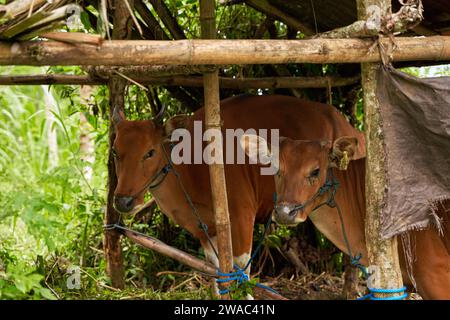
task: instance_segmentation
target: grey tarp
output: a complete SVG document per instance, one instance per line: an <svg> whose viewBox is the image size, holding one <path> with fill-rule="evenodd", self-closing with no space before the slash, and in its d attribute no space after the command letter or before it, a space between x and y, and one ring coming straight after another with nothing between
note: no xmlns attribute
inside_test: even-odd
<svg viewBox="0 0 450 320"><path fill-rule="evenodd" d="M421 79L403 73L391 68L381 67L378 73L378 89L377 94L380 104L382 119L382 125L385 138L387 183L386 204L383 210L381 222L382 228L382 237L388 238L409 230L426 228L433 222L441 232L441 224L447 213L442 214L442 202L450 203L450 168L450 77L425 78ZM440 212L441 219L438 218L437 211Z"/></svg>

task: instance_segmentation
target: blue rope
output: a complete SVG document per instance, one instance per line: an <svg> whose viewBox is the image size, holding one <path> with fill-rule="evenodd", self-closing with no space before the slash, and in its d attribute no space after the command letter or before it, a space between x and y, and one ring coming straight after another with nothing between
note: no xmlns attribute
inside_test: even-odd
<svg viewBox="0 0 450 320"><path fill-rule="evenodd" d="M221 272L220 270L217 270L217 275L218 275L223 278L217 278L216 281L218 284L221 283L225 283L233 281L237 281L237 286L241 285L241 284L250 280L248 275L245 273L245 269L242 269L235 265L234 268L236 271L228 273ZM229 293L229 292L233 290L229 288L226 288L218 291L222 295Z"/></svg>
<svg viewBox="0 0 450 320"><path fill-rule="evenodd" d="M216 271L218 276L223 277L221 278L217 278L216 281L218 283L225 283L233 281L237 281L237 286L236 288L243 283L244 283L250 280L249 276L245 273L246 269L242 269L235 265L234 268L236 271L228 273L224 273L219 270ZM264 285L260 283L256 283L256 286L272 292L278 294L278 292L268 286ZM226 288L218 291L222 295L226 294L234 290L230 288Z"/></svg>
<svg viewBox="0 0 450 320"><path fill-rule="evenodd" d="M315 199L316 197L321 196L330 191L330 194L327 201L317 206L313 211L325 204L332 208L336 208L338 212L341 224L344 241L351 259L351 265L360 269L366 279L370 276L369 275L364 265L360 263L362 256L361 254L353 255L350 244L348 240L340 207L335 201L335 196L340 183L334 175L331 169L327 174L326 181L319 189L314 197L306 202L307 203ZM368 288L370 293L356 300L363 300L367 299L376 300L402 300L408 296L406 292L406 287L395 289L382 289ZM384 293L388 294L399 293L404 293L399 296L391 296L380 298L374 296L375 293ZM275 192L273 197L274 197L275 206L277 202L277 193ZM299 206L300 208L304 208L305 204Z"/></svg>
<svg viewBox="0 0 450 320"><path fill-rule="evenodd" d="M266 223L264 233L252 255L246 263L244 268L240 268L235 263L234 268L235 271L229 273L225 273L218 270L216 272L218 276L223 278L217 278L215 282L219 284L221 283L225 283L233 281L237 281L237 287L242 284L250 280L249 276L246 274L245 270L247 270L261 248L264 240L267 234L272 221L271 215L269 215L269 219ZM278 294L278 292L271 288L265 285L256 282L256 286L270 291ZM223 295L228 293L233 290L229 288L226 288L218 292ZM276 197L276 194L273 195Z"/></svg>
<svg viewBox="0 0 450 320"><path fill-rule="evenodd" d="M366 279L370 276L369 275L367 271L365 266L364 265L360 263L360 259L362 258L362 254L360 252L358 255L352 256L350 261L351 265L358 268L363 274Z"/></svg>
<svg viewBox="0 0 450 320"><path fill-rule="evenodd" d="M366 299L373 300L404 300L409 295L404 291L406 291L406 287L401 287L403 288L389 289L369 288L368 288L370 293L362 297L356 299L359 300L368 300ZM402 295L396 296L379 297L375 297L375 293L393 294L396 293L403 293Z"/></svg>

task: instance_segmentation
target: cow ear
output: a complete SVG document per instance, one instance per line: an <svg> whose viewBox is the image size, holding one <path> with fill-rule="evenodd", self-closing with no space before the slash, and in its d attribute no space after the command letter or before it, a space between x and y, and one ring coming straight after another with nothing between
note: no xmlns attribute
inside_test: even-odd
<svg viewBox="0 0 450 320"><path fill-rule="evenodd" d="M113 110L112 118L111 119L114 125L116 126L122 121L126 118L125 117L124 113L122 109L116 106L115 106Z"/></svg>
<svg viewBox="0 0 450 320"><path fill-rule="evenodd" d="M240 144L242 148L250 159L250 163L257 163L265 165L269 164L271 161L272 155L269 147L267 141L263 138L257 135L251 134L243 134L240 139Z"/></svg>
<svg viewBox="0 0 450 320"><path fill-rule="evenodd" d="M178 115L174 116L165 122L164 127L164 132L165 136L170 136L174 130L184 128L186 128L191 117L191 116L184 114L180 114L182 115Z"/></svg>
<svg viewBox="0 0 450 320"><path fill-rule="evenodd" d="M330 167L336 167L342 170L346 170L350 161L357 159L356 155L358 151L358 139L355 137L344 136L339 138L334 141L330 156Z"/></svg>

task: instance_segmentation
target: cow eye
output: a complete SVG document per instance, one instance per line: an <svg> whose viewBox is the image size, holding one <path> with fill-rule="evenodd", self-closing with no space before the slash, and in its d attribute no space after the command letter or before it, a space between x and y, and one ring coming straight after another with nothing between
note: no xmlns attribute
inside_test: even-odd
<svg viewBox="0 0 450 320"><path fill-rule="evenodd" d="M111 150L111 153L114 158L118 158L118 156L117 152L113 147Z"/></svg>
<svg viewBox="0 0 450 320"><path fill-rule="evenodd" d="M318 178L320 173L320 169L318 167L316 170L315 168L312 172L311 170L310 177L313 178Z"/></svg>
<svg viewBox="0 0 450 320"><path fill-rule="evenodd" d="M144 159L146 159L150 158L155 154L155 150L154 149L150 150L146 155L145 153Z"/></svg>

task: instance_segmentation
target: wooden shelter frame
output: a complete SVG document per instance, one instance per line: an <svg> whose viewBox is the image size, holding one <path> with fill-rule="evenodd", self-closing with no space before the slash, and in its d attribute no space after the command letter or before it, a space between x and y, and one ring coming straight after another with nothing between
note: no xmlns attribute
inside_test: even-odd
<svg viewBox="0 0 450 320"><path fill-rule="evenodd" d="M202 40L154 40L140 41L130 40L130 11L127 7L128 2L116 1L113 33L110 41L88 36L68 41L53 34L48 37L54 41L39 40L20 42L0 41L0 65L55 65L114 66L123 66L130 71L129 77L133 78L132 66L154 67L159 65L190 66L203 66L203 78L184 75L149 76L142 78L142 83L204 87L206 126L221 129L219 97L219 86L234 88L275 88L324 87L345 85L359 81L361 77L343 78L289 78L285 77L262 79L224 79L219 77L216 67L220 65L235 64L337 63L362 63L362 74L361 78L364 94L366 138L367 142L366 191L367 196L366 235L370 261L381 269L379 285L386 289L402 287L402 282L398 259L396 239L382 240L379 235L380 209L384 200L384 187L386 183L383 170L378 169L384 165L384 149L378 102L375 94L376 86L375 70L383 58L376 46L390 47L393 38L380 36L383 31L379 25L374 30L360 29L360 24L311 39L301 40L215 40L215 0L200 0ZM231 239L224 169L223 165L210 165L210 174L218 242L220 269L225 273L233 270ZM114 106L124 107L123 95L127 80L117 73L104 77L92 76L42 75L20 76L0 76L0 85L29 84L108 84L110 88L110 115ZM450 36L431 36L427 37L398 37L394 39L395 47L390 56L391 61L441 61L450 60ZM119 230L105 230L105 250L109 274L115 287L124 287L121 245ZM357 0L360 21L367 21L372 13L368 8L375 6L383 17L391 15L389 0ZM116 182L113 159L109 157L109 181L108 204L104 220L107 224L117 222L118 216L112 205L112 197ZM173 252L167 245L162 245L155 250L175 258L182 256L181 262L208 272L212 271L212 266ZM127 231L120 232L137 243L155 249L148 240ZM110 126L110 143L114 142L114 131ZM405 21L399 20L403 27ZM344 34L347 38L338 38Z"/></svg>

